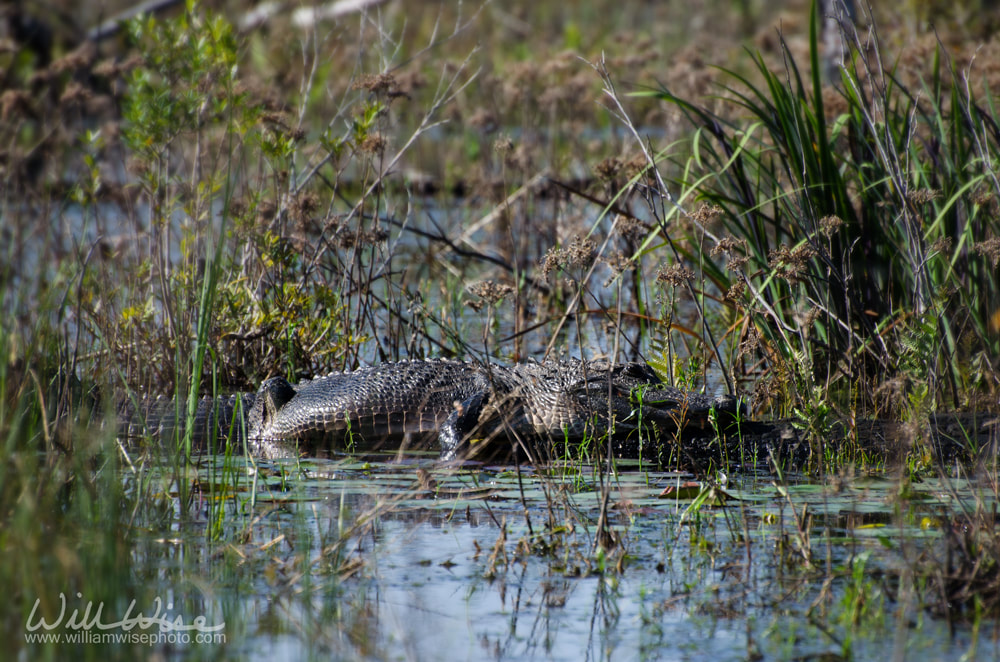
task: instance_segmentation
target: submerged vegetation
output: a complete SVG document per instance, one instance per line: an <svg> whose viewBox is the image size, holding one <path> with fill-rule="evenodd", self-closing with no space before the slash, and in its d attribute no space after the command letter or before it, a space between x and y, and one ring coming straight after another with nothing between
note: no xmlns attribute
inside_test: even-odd
<svg viewBox="0 0 1000 662"><path fill-rule="evenodd" d="M302 11L268 15L183 8L171 16L138 16L112 41L44 40L50 27L25 2L7 10L9 31L0 60L0 211L3 258L0 262L0 584L9 589L0 620L22 657L61 657L70 643L28 643L25 625L92 602L114 619L169 595L171 613L226 623L225 639L158 649L209 658L279 649L380 659L426 649L385 622L373 578L389 570L383 552L431 529L463 530L453 556L419 551L416 567L461 568L454 594L500 596L490 615L513 610L512 639L490 629L479 644L457 642L455 655L578 657L580 644L516 630L516 613L538 603L542 620L577 602L571 582L594 581L589 649L604 659L622 647L653 658L670 649L669 628L708 617L740 639L724 657L905 654L907 633L924 629L946 655L976 654L1000 617L1000 538L996 534L998 429L982 437L979 416L1000 411L1000 124L995 104L997 45L957 8L913 2L914 15L834 15L789 2L779 30L758 3L708 2L683 21L664 21L675 2L625 8L605 3L465 6L390 2L328 23ZM751 394L753 419L783 417L804 431L816 460L809 476L745 455L704 476L672 473L650 461L618 462L596 442L547 466L442 468L425 456L260 462L229 447L194 454L189 437L120 444L112 422L116 399L161 394L176 398L178 420L191 419L198 396L252 389L270 375L301 378L373 362L431 355L503 361L598 354L645 361L681 387ZM963 415L973 465L945 465L929 451L936 413ZM863 420L893 419L900 466L866 454ZM740 11L740 34L698 31L696 20ZM527 576L542 588L523 603L506 595ZM105 647L83 642L74 648L88 658L107 656ZM118 657L149 653L134 643L110 646ZM634 606L637 629L614 634Z"/></svg>

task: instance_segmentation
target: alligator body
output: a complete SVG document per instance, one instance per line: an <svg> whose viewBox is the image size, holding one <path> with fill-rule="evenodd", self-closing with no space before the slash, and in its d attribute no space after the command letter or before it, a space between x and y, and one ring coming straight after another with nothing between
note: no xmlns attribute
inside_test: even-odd
<svg viewBox="0 0 1000 662"><path fill-rule="evenodd" d="M384 364L320 377L292 385L282 378L268 379L256 394L241 394L219 401L206 400L199 406L194 437L200 447L208 435L246 441L249 452L268 458L354 446L359 447L428 448L437 444L443 459L484 455L484 451L509 452L516 447L532 458L540 440L573 443L589 438L602 439L609 431L616 440L635 439L695 427L706 428L712 410L734 417L739 411L735 397L714 398L668 386L645 364L571 360L516 364L511 366L442 360L418 360ZM145 428L160 432L172 430L159 409L144 408ZM135 411L133 407L124 424L134 427Z"/></svg>
<svg viewBox="0 0 1000 662"><path fill-rule="evenodd" d="M215 441L224 442L229 439L242 440L246 438L246 421L256 399L256 393L240 393L218 398L203 397L198 401L191 435L193 450L212 450L211 443ZM117 413L119 436L129 439L141 438L146 436L165 441L185 432L184 422L186 418L185 404L174 399L160 396L153 398L128 398L118 402Z"/></svg>
<svg viewBox="0 0 1000 662"><path fill-rule="evenodd" d="M389 363L309 380L293 386L279 377L263 383L248 420L248 436L260 455L271 455L290 441L320 442L373 441L408 447L424 447L437 441L443 460L479 453L480 449L496 449L499 438L514 442L523 450L539 439L573 442L600 437L609 430L619 439L639 433L640 427L657 432L677 430L692 425L706 426L712 407L736 414L735 398L716 399L666 386L646 364L597 361L555 361L504 366L442 360Z"/></svg>
<svg viewBox="0 0 1000 662"><path fill-rule="evenodd" d="M395 362L328 375L292 385L280 377L265 381L257 392L199 401L190 435L193 450L218 451L226 441L265 459L345 449L439 449L443 459L518 455L534 461L548 459L546 451L590 439L610 442L615 456L648 458L666 465L698 469L720 461L730 465L803 467L831 452L855 452L870 460L901 461L916 445L931 450L942 462L994 459L1000 446L1000 418L995 415L936 415L920 431L891 421L855 421L850 425L835 425L824 438L810 440L793 421L746 422L737 400L729 396L713 398L667 386L645 364L596 361L557 361L506 366L442 360ZM122 436L179 437L183 406L168 398L121 402L118 423ZM709 425L714 410L721 436Z"/></svg>

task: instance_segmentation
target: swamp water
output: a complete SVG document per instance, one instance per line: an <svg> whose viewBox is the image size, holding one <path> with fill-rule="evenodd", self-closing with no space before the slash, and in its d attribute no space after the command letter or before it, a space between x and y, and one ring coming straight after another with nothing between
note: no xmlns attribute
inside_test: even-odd
<svg viewBox="0 0 1000 662"><path fill-rule="evenodd" d="M154 527L134 542L133 559L149 575L137 579L145 592L104 606L103 623L114 622L135 599L134 613L152 614L161 598L166 620L179 619L190 626L198 615L224 635L211 643L177 642L111 648L114 657L159 653L168 658L440 660L491 659L600 660L663 659L996 659L1000 654L994 621L967 619L950 629L946 618L920 606L912 569L922 554L939 554L950 515L989 501L990 487L970 479L913 481L901 495L900 480L862 477L814 479L746 473L710 488L686 474L661 471L635 461L619 462L609 480L587 463L567 463L540 473L528 466L441 466L430 455L401 458L386 455L253 463L243 457L201 456L186 477L194 504L166 536ZM610 550L595 545L604 484L607 494ZM158 496L164 516L178 518L176 483ZM66 612L82 606L69 595ZM21 652L32 658L31 643Z"/></svg>

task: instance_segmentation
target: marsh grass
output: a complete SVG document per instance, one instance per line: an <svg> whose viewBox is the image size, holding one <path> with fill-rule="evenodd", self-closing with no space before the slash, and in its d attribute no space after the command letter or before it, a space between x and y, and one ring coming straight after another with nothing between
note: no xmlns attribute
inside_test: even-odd
<svg viewBox="0 0 1000 662"><path fill-rule="evenodd" d="M1000 300L987 247L998 231L991 201L996 197L997 122L989 96L989 79L979 85L973 60L965 70L936 48L924 78L905 84L885 60L875 25L864 31L846 23L841 26L848 53L835 84L823 84L817 18L814 2L807 63L804 67L783 44L783 69L775 70L758 54L749 53L756 66L755 78L732 72L720 99L733 108L725 114L662 90L648 93L677 106L694 126L690 159L681 166L680 199L695 197L706 205L722 232L706 234L702 223L687 240L709 280L724 294L740 336L741 357L760 356L777 387L776 404L799 408L799 418L822 428L822 411L807 411L832 396L840 407L869 412L922 414L943 404L973 406L983 394L996 393L996 369L984 358L998 355L997 334L990 321Z"/></svg>
<svg viewBox="0 0 1000 662"><path fill-rule="evenodd" d="M239 449L220 447L221 465L192 454L192 424L199 396L251 387L272 370L294 376L319 373L376 333L374 307L384 303L397 312L409 304L388 284L393 262L379 218L385 207L380 181L408 146L390 153L380 136L394 93L390 77L361 79L356 106L328 120L320 156L300 152L303 134L289 115L238 78L239 44L232 26L221 17L189 10L176 20L137 19L128 29L142 56L103 68L101 76L123 86L121 123L84 131L83 164L65 217L88 245L74 244L75 256L57 263L29 262L37 272L4 270L4 318L0 338L4 359L0 374L0 429L3 433L3 578L12 595L3 612L4 631L21 644L33 596L40 598L39 615L51 622L59 612L58 595L78 595L119 615L132 595L141 603L163 585L144 580L161 561L147 537L173 538L201 530L208 549L251 535L253 519L260 516L258 471ZM148 446L116 443L113 426L87 428L90 419L114 421L117 397L140 400L158 391L176 396L171 439L151 434ZM333 188L332 201L340 199L336 184L347 170L356 175L361 189L343 211L319 210L316 186ZM434 103L409 141L434 127L434 115L464 83L462 66L443 79ZM324 543L324 565L342 571L338 546L371 518L360 517ZM5 197L4 217L14 228L25 227L33 203L18 205ZM123 153L136 184L119 189L112 155ZM295 235L299 229L320 232L313 251ZM7 191L30 190L34 183L9 176ZM25 113L8 126L31 129L33 117ZM357 295L382 280L384 294ZM42 314L28 316L26 300L42 305ZM312 578L308 563L289 566L302 576ZM103 657L101 647L80 647L87 657ZM11 243L8 266L23 261ZM64 648L40 646L37 651L51 656ZM118 227L132 227L134 234L118 237ZM28 242L31 252L54 250Z"/></svg>
<svg viewBox="0 0 1000 662"><path fill-rule="evenodd" d="M878 56L876 33L843 32L852 50L835 89L819 77L817 30L810 32L808 73L786 49L780 68L759 55L712 104L661 89L629 104L616 90L613 56L558 86L579 62L574 52L543 66L528 57L481 81L469 49L443 63L433 56L447 42L463 43L478 15L434 24L414 70L396 66L407 48L371 16L361 22L355 71L343 82L320 34L302 36L294 93L269 87L244 70L259 53L222 18L190 10L174 20L142 19L129 26L137 56L98 64L85 53L45 79L64 92L70 72L94 71L122 113L95 130L90 107L65 128L37 122L7 95L3 133L15 145L71 133L65 177L74 183L64 198L38 187L29 167L9 170L3 211L19 239L35 219L63 218L70 243L46 235L36 274L3 267L0 336L0 367L2 584L12 592L2 611L7 637L20 641L33 596L52 615L59 592L80 593L120 614L131 597L147 604L164 584L182 585L186 554L223 589L271 592L282 609L307 614L303 637L334 648L344 635L356 651L380 657L372 641L381 625L345 583L370 570L381 519L466 474L423 470L408 488L366 509L337 508L335 518L310 517L300 505L313 497L309 462L263 463L227 445L209 459L191 451L190 431L198 396L253 389L266 376L306 377L366 361L444 354L508 360L568 347L587 357L599 346L611 357L644 357L668 380L696 390L763 378L765 410L796 416L820 457L814 481L846 480L877 462L823 447L835 418L894 413L919 421L944 403L971 405L996 393L996 195L996 116L988 91L969 83L971 73L939 56L921 86L903 85ZM481 573L499 584L536 562L568 577L600 576L610 597L634 560L643 513L628 502L629 471L654 472L664 459L652 456L622 470L606 430L598 429L581 446L499 477L521 506L488 515L499 533ZM665 554L685 557L689 596L716 563L751 566L753 558L772 554L779 584L846 586L840 603L822 591L809 615L817 631L887 626L877 602L886 595L860 555L838 567L829 560L833 534L819 528L781 467L771 467L783 518L775 527L740 500L720 507L709 501L721 477L656 527ZM964 496L939 549L910 562L892 586L919 585L921 604L935 615L978 622L994 612L998 550L989 538L995 493L969 503ZM176 397L176 436L126 447L106 424L119 394L138 399L157 392ZM415 178L400 174L429 141L445 182L473 189L459 214L480 219L475 232L448 228L448 210L421 208ZM656 150L629 113L679 107L695 127L691 142ZM578 136L580 125L621 120L635 143L613 159ZM780 607L770 588L739 586L730 598L700 594L701 609L727 616L753 598ZM488 109L469 107L478 84L491 91L503 121L518 117L514 138L493 136ZM590 188L570 178L569 152L601 158ZM228 619L242 607L189 592L182 611L193 615L220 601ZM764 463L740 445L740 458L724 457L720 470ZM914 452L905 479L937 476ZM590 97L604 88L612 112L596 120ZM482 324L469 324L466 307L486 311ZM17 251L8 246L8 265L28 263ZM546 588L546 607L566 599ZM84 656L106 657L100 648L84 647ZM679 435L670 460L683 460ZM847 656L851 640L834 633ZM176 572L157 583L163 565ZM236 617L234 635L251 620ZM581 41L566 27L567 45Z"/></svg>
<svg viewBox="0 0 1000 662"><path fill-rule="evenodd" d="M659 226L660 248L670 259L695 263L724 305L731 363L724 362L713 339L718 364L727 370L763 365L761 384L776 387L758 391L758 411L770 407L791 415L812 445L819 475L837 475L846 466L878 466L878 458L866 458L864 449L848 442L835 453L828 444L836 419L898 415L918 426L944 404L973 408L996 398L998 366L986 367L998 353L996 328L991 321L1000 300L988 247L1000 230L991 206L996 194L997 123L987 81L976 81L972 61L963 70L936 51L924 78L904 84L896 71L885 64L875 24L864 32L845 22L839 25L849 52L834 86L824 83L819 48L819 16L813 3L805 74L783 39L780 69L753 51L754 75L725 71L732 81L711 104L674 95L667 89L646 93L677 107L694 128L689 149L642 147L647 163L646 176L633 178L617 196L642 194ZM905 564L907 580L935 588L921 597L930 608L943 594L964 595L965 586L990 583L997 556L973 535L945 535L945 564ZM852 569L854 586L845 598L846 620L858 623L865 600L884 599ZM812 567L809 517L788 501L796 521L794 545L807 569ZM982 517L990 518L990 498L969 503L959 528L976 532ZM599 62L613 110L643 144L614 85ZM684 156L673 161L675 178L669 182L659 172L678 150ZM678 284L692 279L676 269L663 280ZM924 455L918 434L914 439L912 458ZM981 619L981 597L966 608ZM929 470L919 461L910 466L911 476ZM674 228L689 230L682 244ZM690 212L694 200L704 206Z"/></svg>

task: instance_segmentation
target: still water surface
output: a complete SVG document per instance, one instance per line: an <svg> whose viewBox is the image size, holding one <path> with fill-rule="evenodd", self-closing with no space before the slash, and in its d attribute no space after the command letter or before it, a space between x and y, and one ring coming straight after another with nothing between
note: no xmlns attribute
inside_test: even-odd
<svg viewBox="0 0 1000 662"><path fill-rule="evenodd" d="M1000 654L993 622L954 628L919 607L899 571L919 552L940 545L942 516L983 498L984 488L974 480L924 481L905 502L893 495L899 481L862 477L820 481L749 474L727 480L722 497L696 505L697 487L664 494L665 489L692 482L692 477L627 462L609 484L610 523L620 545L606 554L594 553L594 538L602 500L598 478L590 467L569 466L540 475L528 467L440 467L432 459L375 457L263 464L249 468L224 508L229 525L251 530L245 543L206 544L203 521L178 527L179 543L163 562L183 566L200 596L194 603L225 618L229 639L219 654L265 660L294 658L456 660L792 659L997 659ZM203 486L225 461L218 458L203 464ZM850 616L859 603L867 607L860 618Z"/></svg>

